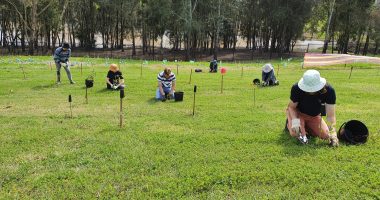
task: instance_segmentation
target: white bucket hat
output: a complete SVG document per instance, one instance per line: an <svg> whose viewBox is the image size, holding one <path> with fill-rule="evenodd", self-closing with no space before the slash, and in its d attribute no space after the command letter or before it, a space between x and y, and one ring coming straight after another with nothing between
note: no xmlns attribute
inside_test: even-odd
<svg viewBox="0 0 380 200"><path fill-rule="evenodd" d="M326 79L321 77L320 78L320 73L316 70L307 70L304 74L303 76L304 77L299 80L298 85L300 89L306 92L316 92L320 90L324 87L326 83Z"/></svg>
<svg viewBox="0 0 380 200"><path fill-rule="evenodd" d="M268 63L269 64L265 64L262 69L263 72L267 73L271 71L272 69L273 71L273 66L272 65Z"/></svg>

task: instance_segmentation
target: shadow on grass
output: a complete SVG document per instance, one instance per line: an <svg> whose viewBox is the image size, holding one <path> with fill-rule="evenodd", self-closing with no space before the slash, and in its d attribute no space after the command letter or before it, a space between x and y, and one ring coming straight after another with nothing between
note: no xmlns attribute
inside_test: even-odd
<svg viewBox="0 0 380 200"><path fill-rule="evenodd" d="M112 92L113 90L105 88L103 88L99 90L98 89L97 93L101 93ZM84 89L87 87L83 87Z"/></svg>
<svg viewBox="0 0 380 200"><path fill-rule="evenodd" d="M54 83L49 83L51 84L43 85L39 85L31 88L34 90L40 90L47 89L55 87L56 87L58 86Z"/></svg>
<svg viewBox="0 0 380 200"><path fill-rule="evenodd" d="M290 136L289 132L285 131L281 131L283 132L279 133L279 137L277 141L278 144L283 146L283 152L287 155L296 157L299 156L306 155L313 156L317 155L318 151L317 150L319 149L328 147L326 143L320 142L318 138L314 137L308 137L309 141L308 140L308 144L301 144L297 139Z"/></svg>
<svg viewBox="0 0 380 200"><path fill-rule="evenodd" d="M162 101L158 100L154 97L153 97L147 100L148 105L149 104L154 104Z"/></svg>

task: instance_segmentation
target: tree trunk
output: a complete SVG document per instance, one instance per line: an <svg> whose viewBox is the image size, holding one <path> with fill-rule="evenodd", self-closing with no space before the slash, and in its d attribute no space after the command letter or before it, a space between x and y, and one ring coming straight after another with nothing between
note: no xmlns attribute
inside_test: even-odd
<svg viewBox="0 0 380 200"><path fill-rule="evenodd" d="M135 37L135 28L133 24L132 29L132 56L136 56L136 52Z"/></svg>
<svg viewBox="0 0 380 200"><path fill-rule="evenodd" d="M367 30L367 34L366 41L364 46L363 53L361 54L366 55L367 55L369 46L369 33Z"/></svg>
<svg viewBox="0 0 380 200"><path fill-rule="evenodd" d="M325 36L324 44L322 53L326 54L325 53L327 52L328 44L330 40L330 30L332 18L334 13L335 1L336 0L333 0L330 5L329 16L328 18L326 31Z"/></svg>
<svg viewBox="0 0 380 200"><path fill-rule="evenodd" d="M355 47L355 53L354 51L355 55L358 55L360 53L360 49L362 36L363 35L360 31L360 34L358 36Z"/></svg>

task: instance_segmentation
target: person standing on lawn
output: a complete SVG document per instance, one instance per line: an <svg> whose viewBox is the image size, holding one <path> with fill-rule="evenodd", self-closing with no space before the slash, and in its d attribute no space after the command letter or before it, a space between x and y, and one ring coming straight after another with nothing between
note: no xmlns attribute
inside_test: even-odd
<svg viewBox="0 0 380 200"><path fill-rule="evenodd" d="M71 71L70 73L70 68L69 59L71 55L71 51L70 46L67 42L63 43L62 47L58 47L55 51L54 55L54 59L56 67L57 73L57 82L55 83L60 84L61 82L61 76L60 71L63 64L63 66L67 74L67 76L70 82L70 84L75 84L75 83L72 78Z"/></svg>

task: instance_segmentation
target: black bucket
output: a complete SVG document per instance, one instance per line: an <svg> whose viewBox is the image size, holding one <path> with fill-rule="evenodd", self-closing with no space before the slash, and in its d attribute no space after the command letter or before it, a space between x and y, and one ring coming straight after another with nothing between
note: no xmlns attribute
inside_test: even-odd
<svg viewBox="0 0 380 200"><path fill-rule="evenodd" d="M257 78L253 80L253 84L256 85L260 85L260 79Z"/></svg>
<svg viewBox="0 0 380 200"><path fill-rule="evenodd" d="M183 101L183 98L184 92L180 91L179 92L175 92L174 95L175 101Z"/></svg>
<svg viewBox="0 0 380 200"><path fill-rule="evenodd" d="M92 76L89 76L86 80L85 78L85 82L86 88L90 88L93 87L94 83L94 80Z"/></svg>
<svg viewBox="0 0 380 200"><path fill-rule="evenodd" d="M369 134L368 128L361 122L357 120L350 120L350 121L343 123L339 129L338 134L338 138L351 144L362 144L366 143L368 138Z"/></svg>

